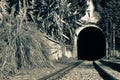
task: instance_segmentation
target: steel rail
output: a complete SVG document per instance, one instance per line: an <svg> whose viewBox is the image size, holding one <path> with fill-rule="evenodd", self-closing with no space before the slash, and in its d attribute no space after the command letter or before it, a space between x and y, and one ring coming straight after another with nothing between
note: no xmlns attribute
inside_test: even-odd
<svg viewBox="0 0 120 80"><path fill-rule="evenodd" d="M43 77L38 80L49 80L47 79L51 80L55 80L62 77L66 74L71 70L81 64L83 61L80 61L76 62L67 66L67 67L61 69L49 75Z"/></svg>
<svg viewBox="0 0 120 80"><path fill-rule="evenodd" d="M95 68L103 79L106 80L118 80L118 79L111 75L100 67L97 63L96 64L94 60L93 63L93 64Z"/></svg>
<svg viewBox="0 0 120 80"><path fill-rule="evenodd" d="M110 61L100 60L100 61L103 65L108 66L114 70L118 71L119 73L120 71L120 64L118 63L117 63Z"/></svg>

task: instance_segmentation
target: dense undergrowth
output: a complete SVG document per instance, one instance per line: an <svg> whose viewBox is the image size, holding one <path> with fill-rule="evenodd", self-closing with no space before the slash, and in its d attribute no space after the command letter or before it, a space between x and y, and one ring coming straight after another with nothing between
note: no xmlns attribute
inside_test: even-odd
<svg viewBox="0 0 120 80"><path fill-rule="evenodd" d="M49 40L44 37L43 34L34 27L34 23L27 22L29 23L24 22L20 22L20 19L16 17L8 16L4 16L4 23L1 27L0 29L1 31L0 36L1 34L0 43L1 41L0 46L0 66L1 72L3 72L7 75L11 75L15 74L18 70L25 69L43 68L48 67L53 67L49 58L49 54L50 50L49 49L50 45L47 44L49 44ZM8 22L7 20L8 18Z"/></svg>

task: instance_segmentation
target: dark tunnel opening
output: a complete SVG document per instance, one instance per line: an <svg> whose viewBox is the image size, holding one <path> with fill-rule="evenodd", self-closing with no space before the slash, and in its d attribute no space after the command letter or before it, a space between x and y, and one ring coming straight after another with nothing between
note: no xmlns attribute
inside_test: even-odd
<svg viewBox="0 0 120 80"><path fill-rule="evenodd" d="M100 28L89 26L91 27L87 27L81 30L78 35L77 45L78 59L78 60L82 59L83 60L96 60L100 59L105 56L106 52L106 44L105 37L103 33Z"/></svg>

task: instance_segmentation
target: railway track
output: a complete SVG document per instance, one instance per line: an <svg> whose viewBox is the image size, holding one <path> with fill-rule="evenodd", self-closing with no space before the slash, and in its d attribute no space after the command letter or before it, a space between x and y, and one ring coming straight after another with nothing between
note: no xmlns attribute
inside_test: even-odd
<svg viewBox="0 0 120 80"><path fill-rule="evenodd" d="M108 66L114 70L115 70L119 72L120 72L120 62L116 61L118 62L108 61L104 60L100 60L100 61L103 65Z"/></svg>
<svg viewBox="0 0 120 80"><path fill-rule="evenodd" d="M93 60L93 64L95 68L98 72L101 77L105 80L119 80L117 78L112 75L104 69L102 69L106 67L103 67L103 68L99 66L100 64L99 65L95 62Z"/></svg>
<svg viewBox="0 0 120 80"><path fill-rule="evenodd" d="M57 78L57 80L62 77L66 74L71 70L81 64L83 61L78 61L74 63L69 65L68 66L57 71L51 74L39 79L40 80L56 80Z"/></svg>
<svg viewBox="0 0 120 80"><path fill-rule="evenodd" d="M53 73L49 75L43 77L38 80L97 80L95 79L100 80L119 80L119 78L117 78L119 74L114 71L112 71L112 68L109 68L101 63L100 64L101 60L99 61L92 61L94 62L90 61L79 61L69 65L68 66ZM114 76L114 73L118 75L117 76Z"/></svg>

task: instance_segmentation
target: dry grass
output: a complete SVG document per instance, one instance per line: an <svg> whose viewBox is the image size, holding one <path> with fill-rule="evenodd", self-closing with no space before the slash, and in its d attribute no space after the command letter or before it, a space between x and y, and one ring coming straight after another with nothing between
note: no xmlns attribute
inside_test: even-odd
<svg viewBox="0 0 120 80"><path fill-rule="evenodd" d="M0 75L1 79L9 79L9 76L15 75L18 71L25 69L27 70L31 69L40 68L40 69L47 68L52 68L53 66L49 57L50 50L49 49L50 46L47 44L49 44L49 40L45 38L41 32L35 28L35 26L33 22L32 23L25 21L24 13L18 14L19 15L15 17L13 13L9 14L2 14L4 19L3 22L0 27ZM13 10L14 12L14 7Z"/></svg>

